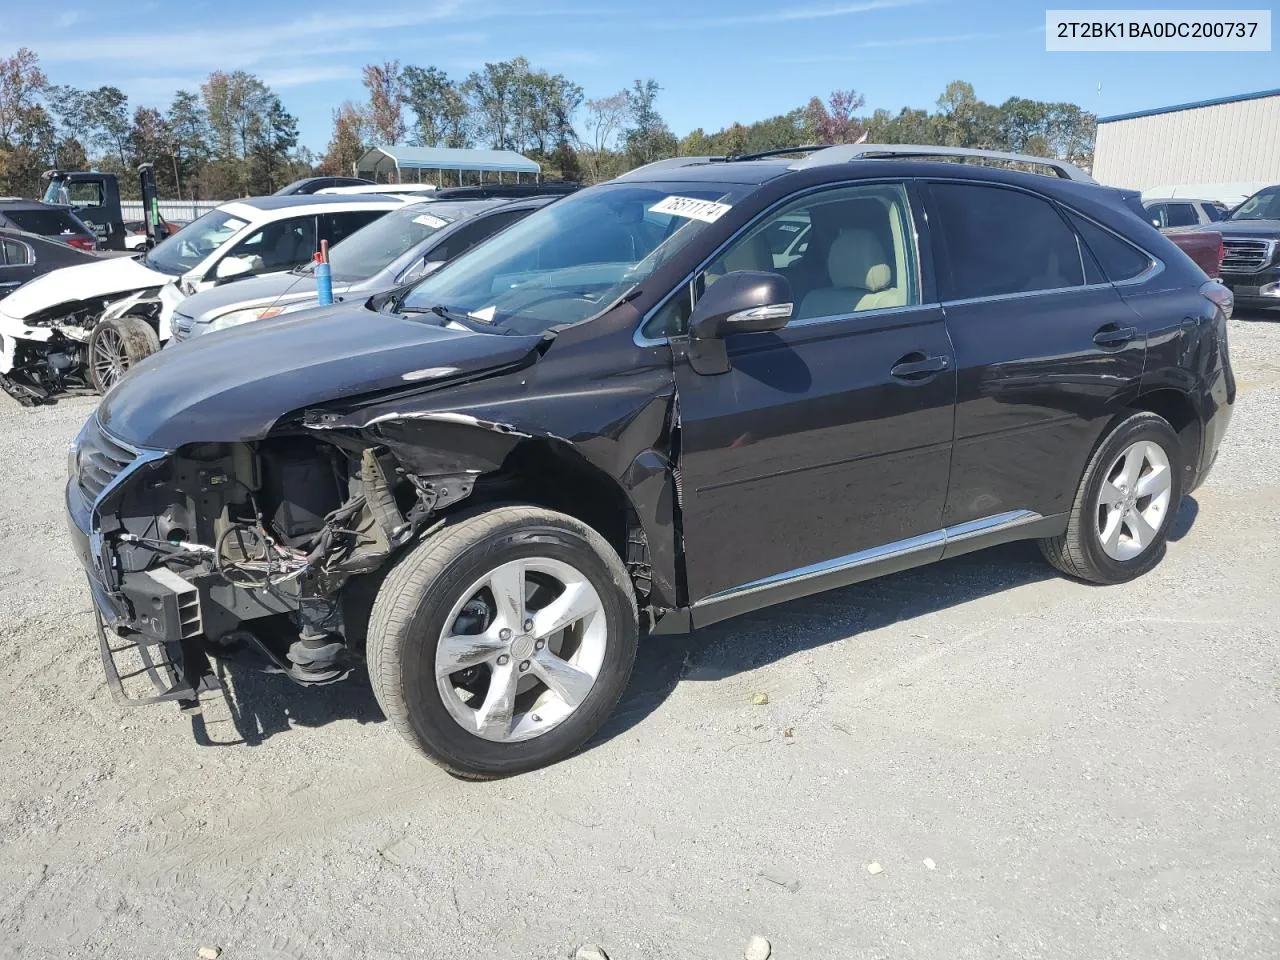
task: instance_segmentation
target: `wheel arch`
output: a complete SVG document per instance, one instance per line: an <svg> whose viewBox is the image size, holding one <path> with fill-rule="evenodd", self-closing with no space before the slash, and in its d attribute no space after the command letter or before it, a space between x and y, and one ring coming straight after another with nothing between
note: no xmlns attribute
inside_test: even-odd
<svg viewBox="0 0 1280 960"><path fill-rule="evenodd" d="M1179 437L1182 460L1183 490L1190 489L1190 482L1198 470L1203 436L1203 427L1200 414L1193 399L1187 392L1171 386L1161 385L1142 390L1129 406L1130 410L1154 413L1167 421Z"/></svg>

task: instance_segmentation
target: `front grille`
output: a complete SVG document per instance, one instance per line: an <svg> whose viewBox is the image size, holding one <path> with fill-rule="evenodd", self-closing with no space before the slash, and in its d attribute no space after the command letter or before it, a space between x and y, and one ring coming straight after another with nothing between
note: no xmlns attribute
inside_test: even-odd
<svg viewBox="0 0 1280 960"><path fill-rule="evenodd" d="M78 484L90 502L94 502L100 494L138 455L135 451L109 436L101 429L96 415L87 422L81 437L78 465Z"/></svg>
<svg viewBox="0 0 1280 960"><path fill-rule="evenodd" d="M190 334L194 321L192 317L175 312L172 316L170 330L172 338L176 341L181 341L187 339Z"/></svg>
<svg viewBox="0 0 1280 960"><path fill-rule="evenodd" d="M1273 257L1275 245L1274 241L1258 239L1223 239L1224 254L1221 267L1224 272L1239 273L1248 273L1257 272L1269 265Z"/></svg>

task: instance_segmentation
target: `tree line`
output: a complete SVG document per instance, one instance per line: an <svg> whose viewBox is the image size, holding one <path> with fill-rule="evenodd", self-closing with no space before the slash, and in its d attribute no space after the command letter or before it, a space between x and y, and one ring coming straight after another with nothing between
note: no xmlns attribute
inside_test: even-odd
<svg viewBox="0 0 1280 960"><path fill-rule="evenodd" d="M740 155L816 143L926 143L1008 150L1059 158L1090 166L1097 118L1077 105L1013 97L996 106L979 100L971 84L957 80L946 87L933 109L865 110L865 99L853 89L837 90L780 115L708 132L701 127L678 139L657 109L662 86L651 77L604 96L588 98L582 86L562 74L536 68L524 57L487 64L463 77L451 77L437 66L404 65L394 60L363 67L363 97L342 103L333 111L331 137L320 157L299 144L297 120L263 80L245 71L215 71L195 90L177 90L166 110L130 105L126 93L113 85L86 90L50 83L33 51L25 48L0 60L0 195L37 196L43 191L42 170L95 168L120 174L123 195L136 196L135 167L146 160L154 164L161 196L208 200L269 193L291 180L314 173L351 173L356 159L373 144L511 149L541 163L545 177L600 182L644 163L676 155Z"/></svg>

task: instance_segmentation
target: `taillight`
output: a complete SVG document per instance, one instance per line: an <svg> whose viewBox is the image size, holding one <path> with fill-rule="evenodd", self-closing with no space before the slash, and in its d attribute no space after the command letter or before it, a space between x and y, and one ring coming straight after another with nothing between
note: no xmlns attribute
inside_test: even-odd
<svg viewBox="0 0 1280 960"><path fill-rule="evenodd" d="M82 250L88 251L92 251L96 249L96 240L81 236L71 236L66 238L65 242L69 245Z"/></svg>
<svg viewBox="0 0 1280 960"><path fill-rule="evenodd" d="M1234 297L1230 289L1217 280L1210 280L1200 286L1200 294L1212 302L1221 309L1225 317L1231 319L1234 303Z"/></svg>

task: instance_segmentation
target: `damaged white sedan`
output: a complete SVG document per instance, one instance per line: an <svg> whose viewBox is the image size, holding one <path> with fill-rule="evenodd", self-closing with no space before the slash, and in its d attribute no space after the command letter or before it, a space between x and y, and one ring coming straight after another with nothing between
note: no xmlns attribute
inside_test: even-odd
<svg viewBox="0 0 1280 960"><path fill-rule="evenodd" d="M204 215L142 256L104 258L100 261L57 270L31 280L0 302L0 386L25 405L42 403L59 393L82 390L105 393L130 367L156 351L169 334L169 318L176 304L195 292L246 277L287 270L309 262L323 239L333 244L406 201L402 198L369 196L297 196L254 198L227 203Z"/></svg>

